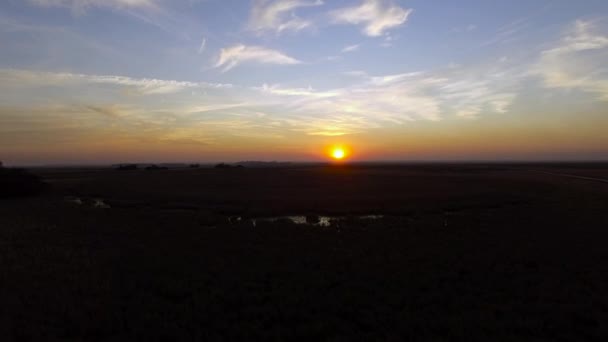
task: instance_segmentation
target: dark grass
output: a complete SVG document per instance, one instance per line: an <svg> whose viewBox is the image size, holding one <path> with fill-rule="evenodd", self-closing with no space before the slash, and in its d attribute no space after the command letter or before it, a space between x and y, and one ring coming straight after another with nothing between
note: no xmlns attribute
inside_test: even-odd
<svg viewBox="0 0 608 342"><path fill-rule="evenodd" d="M7 168L0 167L0 199L7 198L24 197L37 195L43 192L47 189L47 185L37 176L23 169Z"/></svg>
<svg viewBox="0 0 608 342"><path fill-rule="evenodd" d="M522 166L421 165L417 166L359 166L264 169L222 169L170 170L159 173L142 171L76 170L37 171L53 188L45 196L0 201L0 334L7 340L156 340L395 341L604 341L608 335L608 253L608 184L534 173ZM227 215L266 216L309 213L318 214L387 214L383 220L360 220L352 216L329 228L299 226L287 221L228 224ZM108 211L64 202L64 196L102 197L115 206Z"/></svg>

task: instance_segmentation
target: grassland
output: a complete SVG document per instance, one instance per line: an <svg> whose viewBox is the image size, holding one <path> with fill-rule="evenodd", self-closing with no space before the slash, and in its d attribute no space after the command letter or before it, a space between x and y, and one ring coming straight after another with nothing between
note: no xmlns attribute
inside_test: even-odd
<svg viewBox="0 0 608 342"><path fill-rule="evenodd" d="M6 341L70 340L105 341L139 340L272 341L605 341L608 336L608 218L608 183L557 175L565 174L608 179L608 164L493 164L489 165L419 164L413 165L301 166L274 168L150 170L118 171L107 169L38 169L33 171L51 186L42 195L0 200L0 334ZM286 220L260 221L254 227L250 219L288 215L323 215L344 217L329 227L298 225ZM359 215L383 215L382 219L360 219ZM112 208L94 207L98 198Z"/></svg>

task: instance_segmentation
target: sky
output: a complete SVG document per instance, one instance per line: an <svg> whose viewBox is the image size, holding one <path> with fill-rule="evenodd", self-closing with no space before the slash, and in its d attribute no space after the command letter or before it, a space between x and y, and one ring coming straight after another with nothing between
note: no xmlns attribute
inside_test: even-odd
<svg viewBox="0 0 608 342"><path fill-rule="evenodd" d="M0 4L0 160L9 165L96 164L131 162L231 162L245 160L326 161L329 146L346 146L350 160L424 161L430 160L608 160L608 0L535 0L490 1L484 0L3 0Z"/></svg>

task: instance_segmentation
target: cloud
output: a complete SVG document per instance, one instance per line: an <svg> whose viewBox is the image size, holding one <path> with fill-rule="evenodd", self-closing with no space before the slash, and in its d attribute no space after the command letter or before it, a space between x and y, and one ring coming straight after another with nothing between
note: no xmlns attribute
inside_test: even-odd
<svg viewBox="0 0 608 342"><path fill-rule="evenodd" d="M44 8L52 8L52 7L69 9L74 16L81 16L92 10L99 9L117 12L137 20L147 25L151 25L166 32L176 36L182 39L190 39L190 33L187 28L194 25L193 19L176 11L170 9L168 5L174 1L162 0L21 0L32 5Z"/></svg>
<svg viewBox="0 0 608 342"><path fill-rule="evenodd" d="M304 88L286 88L279 85L274 85L270 86L266 84L262 85L264 86L254 89L260 90L268 94L276 95L289 96L295 96L315 98L322 98L335 97L340 95L340 91L315 91L312 87Z"/></svg>
<svg viewBox="0 0 608 342"><path fill-rule="evenodd" d="M412 79L404 83L386 83L380 84L361 74L362 82L343 88L323 90L315 90L311 88L286 88L278 86L265 86L256 89L268 95L279 96L274 101L275 105L284 108L284 112L292 113L308 119L300 121L303 126L309 127L311 122L315 122L315 132L321 128L321 123L327 123L326 130L320 130L333 135L349 134L355 131L346 118L365 118L368 129L378 126L381 122L402 123L416 119L440 120L440 109L439 102L430 94L425 93L426 89L418 87L424 83L419 79ZM341 120L332 121L327 118L341 117ZM363 131L365 126L360 126L358 131Z"/></svg>
<svg viewBox="0 0 608 342"><path fill-rule="evenodd" d="M445 79L438 81L437 93L442 102L456 112L457 116L470 119L476 118L482 114L496 113L503 114L508 112L517 95L518 90L523 77L522 73L515 69L510 69L505 72L496 72L496 66L480 68L476 70L453 70L444 74Z"/></svg>
<svg viewBox="0 0 608 342"><path fill-rule="evenodd" d="M324 57L320 60L324 61L333 62L339 61L343 59L343 57L338 55L331 55L329 56Z"/></svg>
<svg viewBox="0 0 608 342"><path fill-rule="evenodd" d="M198 50L198 54L202 54L205 50L207 42L207 39L205 38L203 38Z"/></svg>
<svg viewBox="0 0 608 342"><path fill-rule="evenodd" d="M359 50L360 46L359 44L355 44L353 45L347 46L342 49L341 52L344 53L353 52Z"/></svg>
<svg viewBox="0 0 608 342"><path fill-rule="evenodd" d="M85 108L91 111L99 114L106 117L110 118L115 119L123 117L130 115L130 109L122 106L114 105L108 105L104 106L98 105L86 105Z"/></svg>
<svg viewBox="0 0 608 342"><path fill-rule="evenodd" d="M323 5L323 1L319 0L314 1L306 0L255 0L252 7L248 26L249 30L259 33L272 32L279 34L285 31L297 32L312 26L312 22L300 18L295 15L294 11L299 8Z"/></svg>
<svg viewBox="0 0 608 342"><path fill-rule="evenodd" d="M424 72L412 72L370 76L367 72L361 71L347 72L346 76L352 76L356 81L348 87L323 90L316 90L311 87L305 88L287 88L277 85L271 86L265 85L256 89L264 93L258 97L266 97L269 102L276 109L293 115L289 122L295 126L296 120L302 126L296 130L315 135L340 135L366 131L373 128L419 120L438 121L450 116L474 119L484 114L497 113L507 113L516 98L522 76L518 69L504 69L505 66L488 65L471 68L452 69L448 68ZM365 119L367 126L349 126L347 118ZM329 120L338 116L341 120ZM278 98L274 100L270 95Z"/></svg>
<svg viewBox="0 0 608 342"><path fill-rule="evenodd" d="M371 129L380 127L378 124L363 116L359 116L335 114L323 117L314 118L302 116L286 120L287 127L291 130L297 132L301 132L313 136L320 136L333 137L361 133Z"/></svg>
<svg viewBox="0 0 608 342"><path fill-rule="evenodd" d="M82 14L91 7L107 8L114 9L132 9L137 8L154 9L158 9L157 2L156 0L28 0L28 2L34 5L44 7L61 7L70 8L75 13Z"/></svg>
<svg viewBox="0 0 608 342"><path fill-rule="evenodd" d="M386 31L404 24L413 10L400 7L390 0L363 0L358 6L343 8L334 11L330 13L333 23L344 24L363 25L363 34L373 37L380 36Z"/></svg>
<svg viewBox="0 0 608 342"><path fill-rule="evenodd" d="M393 46L393 42L395 39L395 38L389 35L386 35L383 40L383 42L379 45L382 47L386 48L391 47Z"/></svg>
<svg viewBox="0 0 608 342"><path fill-rule="evenodd" d="M466 107L461 109L457 111L456 115L460 117L468 119L472 119L477 118L481 111L481 108L478 106L473 106L469 107Z"/></svg>
<svg viewBox="0 0 608 342"><path fill-rule="evenodd" d="M411 121L437 121L452 117L472 119L492 113L507 113L518 92L519 72L502 63L471 67L447 68L435 70L378 75L372 75L364 71L350 72L351 84L337 88L322 89L274 84L264 84L258 87L243 87L221 84L106 75L93 75L0 69L0 100L5 106L28 107L37 106L43 109L55 103L65 107L48 110L58 122L69 123L76 115L87 120L86 132L101 132L127 139L130 131L146 132L149 138L169 142L183 141L212 143L237 136L245 138L284 136L286 131L315 136L335 136L363 133L376 128L406 124ZM117 97L116 88L148 95L165 95L147 97L129 96ZM16 130L22 121L18 117L4 123ZM45 110L35 110L32 115L37 118L45 114ZM227 59L221 67L225 67L234 61Z"/></svg>
<svg viewBox="0 0 608 342"><path fill-rule="evenodd" d="M26 86L60 86L84 84L106 84L131 88L143 95L149 95L170 94L180 92L188 89L203 88L227 88L233 86L229 84L167 80L148 78L133 78L125 76L107 75L94 75L67 73L61 73L37 71L12 69L0 69L0 76L3 86L11 86L15 87Z"/></svg>
<svg viewBox="0 0 608 342"><path fill-rule="evenodd" d="M608 35L600 32L601 28L593 22L578 20L571 27L562 37L558 44L549 49L542 52L539 62L532 69L532 73L540 76L545 86L549 88L577 89L587 92L597 94L601 100L608 101L608 73L605 68L605 62L608 58Z"/></svg>
<svg viewBox="0 0 608 342"><path fill-rule="evenodd" d="M353 77L361 78L365 78L369 76L367 72L360 70L353 70L349 71L346 71L342 73L343 75Z"/></svg>
<svg viewBox="0 0 608 342"><path fill-rule="evenodd" d="M417 76L421 76L425 73L421 72L411 72L409 73L396 74L388 75L371 77L370 80L373 84L378 85L385 85L394 84L406 80L411 79Z"/></svg>
<svg viewBox="0 0 608 342"><path fill-rule="evenodd" d="M198 105L186 109L185 112L190 114L197 113L215 112L223 110L230 109L246 107L249 104L245 103L218 103L216 104Z"/></svg>
<svg viewBox="0 0 608 342"><path fill-rule="evenodd" d="M491 45L498 45L511 43L518 40L523 36L525 31L530 28L532 24L530 18L520 18L500 27L494 34L491 38L481 43L479 47L483 47Z"/></svg>
<svg viewBox="0 0 608 342"><path fill-rule="evenodd" d="M469 25L462 27L463 26L455 27L450 31L456 33L471 32L476 31L478 28L478 26L474 24L469 24Z"/></svg>
<svg viewBox="0 0 608 342"><path fill-rule="evenodd" d="M240 44L228 48L222 49L218 60L214 67L218 68L222 68L222 71L227 71L241 64L250 62L264 64L289 65L300 64L300 61L285 54L279 51L257 46L248 46Z"/></svg>

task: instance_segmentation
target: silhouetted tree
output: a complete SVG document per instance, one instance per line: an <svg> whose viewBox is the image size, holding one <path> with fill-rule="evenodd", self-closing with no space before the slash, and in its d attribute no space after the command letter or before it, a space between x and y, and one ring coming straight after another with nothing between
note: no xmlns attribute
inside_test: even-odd
<svg viewBox="0 0 608 342"><path fill-rule="evenodd" d="M215 164L215 168L221 169L238 168L244 168L244 166L239 164L240 165L232 165L224 163L220 163L216 165Z"/></svg>
<svg viewBox="0 0 608 342"><path fill-rule="evenodd" d="M145 170L150 171L168 170L168 167L165 167L156 165L153 165L146 167Z"/></svg>
<svg viewBox="0 0 608 342"><path fill-rule="evenodd" d="M117 167L116 170L125 171L136 170L138 169L138 165L136 164L122 164Z"/></svg>

